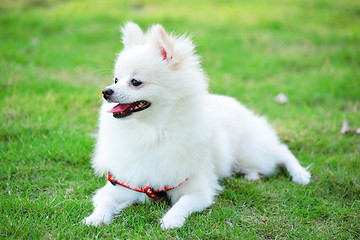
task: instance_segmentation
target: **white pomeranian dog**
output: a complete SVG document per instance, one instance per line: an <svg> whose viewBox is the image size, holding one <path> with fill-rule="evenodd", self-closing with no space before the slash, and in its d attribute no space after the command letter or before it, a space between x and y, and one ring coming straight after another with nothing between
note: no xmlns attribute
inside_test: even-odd
<svg viewBox="0 0 360 240"><path fill-rule="evenodd" d="M233 98L224 96L209 94L207 78L201 67L199 57L194 54L194 46L190 38L183 36L177 37L168 34L161 25L154 25L145 34L136 23L128 22L122 29L124 49L119 54L115 64L114 83L103 90L104 101L100 111L99 130L92 163L97 174L101 175L108 174L108 183L96 192L92 200L95 207L94 212L83 221L88 225L110 224L112 216L131 204L164 197L171 199L172 206L160 221L162 229L180 228L191 213L203 210L212 204L215 196L221 189L218 182L222 178L227 177L234 173L243 173L248 180L258 180L261 174L267 176L273 174L278 165L284 165L295 182L301 184L308 184L311 177L306 168L302 167L286 145L282 144L273 129L264 118L255 115Z"/></svg>

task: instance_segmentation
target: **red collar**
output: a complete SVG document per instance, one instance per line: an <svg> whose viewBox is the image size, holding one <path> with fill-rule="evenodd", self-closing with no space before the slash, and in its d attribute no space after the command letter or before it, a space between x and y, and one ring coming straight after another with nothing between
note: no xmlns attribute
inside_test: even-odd
<svg viewBox="0 0 360 240"><path fill-rule="evenodd" d="M155 190L148 185L144 187L135 187L131 186L127 183L124 182L120 180L115 180L115 178L109 171L108 174L108 179L114 186L117 184L132 190L139 192L145 193L151 198L162 198L166 197L166 192L175 188L181 185L186 181L189 179L187 178L182 182L179 184L175 186L165 186L165 187L161 189Z"/></svg>

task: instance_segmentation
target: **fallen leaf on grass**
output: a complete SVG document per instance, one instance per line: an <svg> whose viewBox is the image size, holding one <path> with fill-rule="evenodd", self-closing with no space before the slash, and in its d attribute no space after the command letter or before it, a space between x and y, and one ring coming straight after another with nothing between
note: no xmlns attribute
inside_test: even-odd
<svg viewBox="0 0 360 240"><path fill-rule="evenodd" d="M348 133L349 132L349 128L348 121L345 119L343 119L343 124L341 129L341 133L344 134Z"/></svg>
<svg viewBox="0 0 360 240"><path fill-rule="evenodd" d="M274 99L275 102L282 104L288 103L289 101L287 97L284 93L279 93Z"/></svg>
<svg viewBox="0 0 360 240"><path fill-rule="evenodd" d="M360 128L353 130L355 129L351 129L350 130L348 121L344 118L343 120L343 124L341 129L341 133L344 134L356 134L360 135Z"/></svg>
<svg viewBox="0 0 360 240"><path fill-rule="evenodd" d="M231 228L234 228L233 224L231 222L227 221L224 222Z"/></svg>
<svg viewBox="0 0 360 240"><path fill-rule="evenodd" d="M74 189L73 188L67 189L68 188L65 189L67 194L70 194L74 193Z"/></svg>

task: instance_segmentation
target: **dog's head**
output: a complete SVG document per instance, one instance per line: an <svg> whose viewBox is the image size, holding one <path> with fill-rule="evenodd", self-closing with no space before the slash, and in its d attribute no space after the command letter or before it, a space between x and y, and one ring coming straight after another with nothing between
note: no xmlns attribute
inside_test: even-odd
<svg viewBox="0 0 360 240"><path fill-rule="evenodd" d="M108 112L112 113L115 118L123 118L131 116L144 116L146 113L161 114L161 111L167 111L175 106L179 101L191 97L207 92L207 81L200 66L199 58L194 53L194 46L189 38L183 36L177 37L167 34L164 28L160 25L154 25L144 34L139 26L129 21L122 29L124 49L119 54L115 64L114 76L114 80L113 84L107 87L102 91L104 99L109 103L109 107Z"/></svg>

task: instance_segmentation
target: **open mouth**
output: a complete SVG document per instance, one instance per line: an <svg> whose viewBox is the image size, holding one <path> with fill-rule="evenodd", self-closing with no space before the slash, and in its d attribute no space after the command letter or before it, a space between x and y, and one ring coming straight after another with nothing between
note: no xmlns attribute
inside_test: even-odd
<svg viewBox="0 0 360 240"><path fill-rule="evenodd" d="M137 101L132 103L120 104L117 105L110 110L109 113L113 113L113 116L116 118L123 118L131 115L132 113L141 111L146 109L150 107L151 103L143 100L139 101Z"/></svg>

